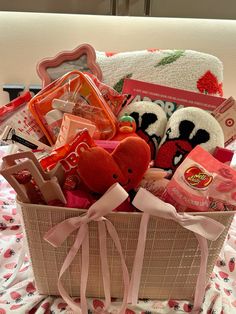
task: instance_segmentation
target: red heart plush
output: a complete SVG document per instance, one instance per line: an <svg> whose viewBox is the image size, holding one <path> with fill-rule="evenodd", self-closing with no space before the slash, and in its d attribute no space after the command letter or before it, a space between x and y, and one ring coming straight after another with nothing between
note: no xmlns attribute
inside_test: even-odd
<svg viewBox="0 0 236 314"><path fill-rule="evenodd" d="M106 192L111 185L117 182L121 184L126 191L129 191L137 186L142 179L144 174L148 168L150 160L150 149L147 143L139 137L128 137L120 142L111 155L107 151L100 147L93 147L85 151L81 154L78 166L78 171L81 178L90 190L102 194Z"/></svg>

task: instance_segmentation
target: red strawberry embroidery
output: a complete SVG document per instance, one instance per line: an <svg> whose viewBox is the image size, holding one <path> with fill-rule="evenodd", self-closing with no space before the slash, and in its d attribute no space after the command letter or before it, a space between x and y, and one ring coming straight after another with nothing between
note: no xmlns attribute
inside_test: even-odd
<svg viewBox="0 0 236 314"><path fill-rule="evenodd" d="M219 83L217 78L211 71L207 71L197 82L197 86L198 90L202 93L209 94L218 94L223 97L222 84L223 83Z"/></svg>
<svg viewBox="0 0 236 314"><path fill-rule="evenodd" d="M170 299L168 302L168 304L170 308L174 308L174 310L178 310L179 308L179 303L177 301Z"/></svg>
<svg viewBox="0 0 236 314"><path fill-rule="evenodd" d="M66 307L67 309L67 304L65 303L59 303L57 307L58 307L59 310L60 308L60 312L65 311Z"/></svg>
<svg viewBox="0 0 236 314"><path fill-rule="evenodd" d="M226 282L230 281L229 280L228 276L229 276L227 273L220 271L219 274L222 279Z"/></svg>
<svg viewBox="0 0 236 314"><path fill-rule="evenodd" d="M101 308L105 307L104 306L104 303L100 300L96 299L93 300L93 305L94 309Z"/></svg>
<svg viewBox="0 0 236 314"><path fill-rule="evenodd" d="M152 53L153 52L159 51L161 49L154 48L151 48L147 49L147 51Z"/></svg>
<svg viewBox="0 0 236 314"><path fill-rule="evenodd" d="M32 282L28 283L28 284L26 288L26 290L28 294L28 296L32 296L36 290L36 289Z"/></svg>
<svg viewBox="0 0 236 314"><path fill-rule="evenodd" d="M105 52L106 57L111 57L117 54L116 52Z"/></svg>
<svg viewBox="0 0 236 314"><path fill-rule="evenodd" d="M228 264L230 272L233 272L235 268L235 259L236 258L232 257L229 262L229 266Z"/></svg>
<svg viewBox="0 0 236 314"><path fill-rule="evenodd" d="M5 258L9 258L15 254L15 251L11 249L7 249L9 250L5 251L4 256Z"/></svg>
<svg viewBox="0 0 236 314"><path fill-rule="evenodd" d="M2 217L8 222L13 223L14 221L13 217L8 215L3 215Z"/></svg>
<svg viewBox="0 0 236 314"><path fill-rule="evenodd" d="M185 312L190 313L192 311L193 305L191 304L184 304L183 308Z"/></svg>
<svg viewBox="0 0 236 314"><path fill-rule="evenodd" d="M20 302L22 300L21 295L17 292L11 292L10 295L13 300L15 300L16 303Z"/></svg>

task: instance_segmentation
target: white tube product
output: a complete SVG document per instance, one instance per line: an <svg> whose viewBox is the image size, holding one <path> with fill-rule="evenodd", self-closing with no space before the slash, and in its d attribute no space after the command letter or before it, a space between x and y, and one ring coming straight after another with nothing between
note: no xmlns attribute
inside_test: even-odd
<svg viewBox="0 0 236 314"><path fill-rule="evenodd" d="M54 99L52 102L52 108L59 110L66 113L72 113L73 109L75 105L75 103L74 102L66 101L59 99Z"/></svg>
<svg viewBox="0 0 236 314"><path fill-rule="evenodd" d="M51 147L37 140L32 137L13 128L9 126L6 126L3 132L0 136L0 140L5 142L9 144L16 144L20 149L25 151L30 150L40 150L51 151L52 149Z"/></svg>

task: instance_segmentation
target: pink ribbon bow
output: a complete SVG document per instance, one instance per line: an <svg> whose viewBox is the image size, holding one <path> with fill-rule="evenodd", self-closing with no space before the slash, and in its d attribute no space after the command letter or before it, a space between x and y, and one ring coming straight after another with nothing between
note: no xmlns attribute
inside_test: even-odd
<svg viewBox="0 0 236 314"><path fill-rule="evenodd" d="M129 285L129 274L122 251L121 244L117 233L111 222L104 217L121 204L128 196L127 192L118 184L116 183L95 203L89 208L85 215L66 219L52 228L45 234L44 239L55 247L60 246L72 232L78 229L78 232L74 243L65 259L60 271L58 281L58 289L61 295L64 300L76 314L80 313L84 314L88 313L86 297L86 289L88 277L89 265L89 241L88 224L92 221L97 221L98 223L100 254L103 282L105 298L105 303L104 312L105 314L111 302L110 287L110 279L109 268L107 258L106 235L106 229L113 240L121 259L124 287L124 292L123 301L120 313L124 313L126 308ZM63 286L61 280L63 274L71 264L81 246L82 248L82 255L81 276L80 293L81 307L73 301Z"/></svg>
<svg viewBox="0 0 236 314"><path fill-rule="evenodd" d="M143 188L140 188L132 203L137 208L143 212L142 219L141 219L139 235L137 247L131 278L128 301L135 305L138 301L138 295L141 277L145 246L148 223L150 216L155 216L176 221L183 227L193 232L198 240L201 252L201 258L200 269L196 285L193 312L198 314L203 301L205 290L206 268L207 268L208 248L207 239L215 241L223 231L225 227L220 223L210 218L197 215L190 215L185 213L181 214L177 213L175 208L170 204L164 202Z"/></svg>

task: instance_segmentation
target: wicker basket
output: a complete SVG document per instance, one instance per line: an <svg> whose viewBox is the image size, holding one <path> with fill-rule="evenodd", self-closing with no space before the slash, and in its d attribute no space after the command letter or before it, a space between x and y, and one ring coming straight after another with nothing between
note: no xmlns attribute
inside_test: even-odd
<svg viewBox="0 0 236 314"><path fill-rule="evenodd" d="M151 217L148 227L144 260L139 293L139 298L164 299L193 299L200 263L200 252L196 238L192 232L183 228L176 222L161 218ZM18 202L18 206L21 208L33 270L38 291L42 294L58 295L57 282L59 272L65 258L75 239L75 233L71 234L59 249L53 247L43 239L46 232L55 225L64 220L72 217L76 217L83 212L82 210L58 207L27 204ZM119 236L128 269L131 274L137 245L141 213L112 213L107 216L116 229ZM86 296L91 297L104 297L103 287L100 264L97 222L90 222L89 227L90 255L89 276ZM194 213L194 215L200 214L214 219L222 223L226 228L219 238L215 241L208 241L209 251L206 281L209 278L221 249L234 216L234 212L211 212L207 213ZM123 298L123 286L119 256L110 237L107 238L108 258L111 276L111 297ZM80 251L63 277L63 284L71 296L79 296L80 286L80 276L81 254Z"/></svg>

